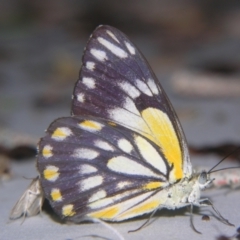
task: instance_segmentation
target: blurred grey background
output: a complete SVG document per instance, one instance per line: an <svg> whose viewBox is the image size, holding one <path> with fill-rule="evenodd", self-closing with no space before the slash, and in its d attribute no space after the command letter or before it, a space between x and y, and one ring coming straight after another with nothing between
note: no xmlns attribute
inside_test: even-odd
<svg viewBox="0 0 240 240"><path fill-rule="evenodd" d="M226 136L222 125L231 114L239 112L238 101L240 94L239 77L240 59L240 30L239 26L240 18L240 1L209 0L193 1L188 0L172 1L163 0L159 1L93 1L67 1L59 0L55 1L1 0L0 7L0 126L36 136L42 136L43 131L55 117L68 115L70 110L71 95L74 83L77 79L81 63L82 51L91 32L100 24L108 24L120 29L139 47L148 60L154 71L169 94L174 93L172 101L179 114L184 127L189 124L190 128L185 130L191 142L198 144L197 139L191 137L191 122L202 113L195 105L195 99L200 99L203 105L215 104L220 99L225 98L219 110L211 113L217 124L215 141ZM234 97L235 98L232 109L225 110L225 103ZM196 129L204 123L205 119L201 119L192 128ZM227 127L227 131L240 134L240 130L233 126L233 131ZM184 101L183 108L178 108L180 102ZM204 89L201 84L202 77L207 81L203 81ZM190 82L183 83L188 77ZM236 140L235 134L232 138Z"/></svg>
<svg viewBox="0 0 240 240"><path fill-rule="evenodd" d="M198 144L197 140L191 136L191 128L197 129L206 121L201 116L201 108L196 107L196 99L200 100L200 105L216 104L220 100L221 109L216 110L211 117L216 119L216 133L215 140L225 137L232 138L222 131L227 131L239 134L231 137L235 140L239 138L240 130L233 125L233 132L228 127L224 130L223 123L235 112L239 112L238 101L240 94L239 77L240 59L240 30L239 26L240 18L240 2L219 0L213 1L206 0L196 1L185 0L177 1L118 1L65 1L61 0L47 1L10 0L0 2L0 126L36 136L42 136L44 130L55 117L69 115L73 85L78 77L83 49L91 32L100 24L108 24L120 29L138 46L146 57L168 94L173 93L172 101L179 114L187 135L192 142ZM224 104L234 97L233 106L226 110ZM198 121L192 126L192 121L198 117ZM194 135L203 132L197 130Z"/></svg>

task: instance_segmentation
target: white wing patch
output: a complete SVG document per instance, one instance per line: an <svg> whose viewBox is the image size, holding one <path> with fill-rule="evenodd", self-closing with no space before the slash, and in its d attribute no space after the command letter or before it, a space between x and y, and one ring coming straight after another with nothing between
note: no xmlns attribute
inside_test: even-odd
<svg viewBox="0 0 240 240"><path fill-rule="evenodd" d="M83 93L79 93L77 96L77 100L82 103L85 101L85 95Z"/></svg>
<svg viewBox="0 0 240 240"><path fill-rule="evenodd" d="M111 204L123 198L134 194L135 192L136 194L139 190L138 188L137 190L133 190L127 191L123 193L118 194L111 197L100 200L95 202L91 204L89 204L89 207L92 209L103 208L103 207Z"/></svg>
<svg viewBox="0 0 240 240"><path fill-rule="evenodd" d="M97 176L89 177L87 178L80 181L79 181L78 185L80 186L81 192L84 191L91 189L102 184L103 182L103 177L99 175L95 175Z"/></svg>
<svg viewBox="0 0 240 240"><path fill-rule="evenodd" d="M106 54L107 53L101 50L93 49L91 49L90 52L92 55L100 61L103 62L108 59Z"/></svg>
<svg viewBox="0 0 240 240"><path fill-rule="evenodd" d="M135 49L130 43L125 41L125 44L130 53L130 54L135 55L136 53Z"/></svg>
<svg viewBox="0 0 240 240"><path fill-rule="evenodd" d="M82 164L80 167L79 173L82 174L88 174L93 173L98 171L97 168L96 168L91 165L86 164Z"/></svg>
<svg viewBox="0 0 240 240"><path fill-rule="evenodd" d="M108 151L114 151L114 147L107 142L102 140L96 140L94 143L95 146L101 149Z"/></svg>
<svg viewBox="0 0 240 240"><path fill-rule="evenodd" d="M124 189L125 187L130 185L132 183L128 181L121 181L123 182L120 182L117 184L117 188L120 189Z"/></svg>
<svg viewBox="0 0 240 240"><path fill-rule="evenodd" d="M78 158L82 159L86 159L91 160L96 158L99 154L100 153L92 149L84 148L77 148L79 149L75 149L74 152L72 156Z"/></svg>
<svg viewBox="0 0 240 240"><path fill-rule="evenodd" d="M92 71L95 69L95 63L93 62L88 61L87 63L86 61L86 68Z"/></svg>
<svg viewBox="0 0 240 240"><path fill-rule="evenodd" d="M82 83L90 89L94 89L95 87L95 79L87 77L83 77L82 79Z"/></svg>
<svg viewBox="0 0 240 240"><path fill-rule="evenodd" d="M149 96L153 96L151 90L150 92L149 88L142 80L138 79L137 78L136 83L137 87L139 88L141 92Z"/></svg>
<svg viewBox="0 0 240 240"><path fill-rule="evenodd" d="M137 108L136 107L136 106L132 100L133 99L131 99L128 97L127 96L124 102L123 107L124 108L131 112L132 113L133 113L140 116L140 114Z"/></svg>
<svg viewBox="0 0 240 240"><path fill-rule="evenodd" d="M159 93L159 91L153 79L149 78L147 81L147 83L153 94L158 95Z"/></svg>
<svg viewBox="0 0 240 240"><path fill-rule="evenodd" d="M101 44L107 48L109 50L115 55L118 57L123 58L127 58L128 56L128 54L122 49L115 45L103 38L99 37L97 39L99 42Z"/></svg>
<svg viewBox="0 0 240 240"><path fill-rule="evenodd" d="M132 175L136 175L152 177L160 178L160 176L156 174L146 167L130 159L123 156L117 156L119 157L114 157L108 161L107 166L107 167L113 171L120 173Z"/></svg>
<svg viewBox="0 0 240 240"><path fill-rule="evenodd" d="M145 123L141 117L130 112L124 109L120 108L116 108L114 109L110 109L108 112L109 116L115 121L118 123L123 125L134 130L137 127L141 126L145 126L147 127Z"/></svg>
<svg viewBox="0 0 240 240"><path fill-rule="evenodd" d="M153 146L147 141L143 138L139 136L135 136L135 142L143 158L150 164L155 168L164 174L168 173L167 172L167 168L165 162Z"/></svg>
<svg viewBox="0 0 240 240"><path fill-rule="evenodd" d="M95 193L88 199L88 203L94 202L95 201L99 199L105 198L107 195L106 191L102 190L99 191Z"/></svg>
<svg viewBox="0 0 240 240"><path fill-rule="evenodd" d="M118 39L116 37L111 31L107 30L106 33L113 39L117 42L120 43Z"/></svg>
<svg viewBox="0 0 240 240"><path fill-rule="evenodd" d="M122 81L120 82L118 83L120 84L118 84L121 89L128 95L132 98L134 99L140 96L140 93L138 89L134 86L128 82Z"/></svg>
<svg viewBox="0 0 240 240"><path fill-rule="evenodd" d="M128 140L124 139L119 139L118 142L118 147L123 151L127 153L129 153L133 150L133 146L132 145Z"/></svg>

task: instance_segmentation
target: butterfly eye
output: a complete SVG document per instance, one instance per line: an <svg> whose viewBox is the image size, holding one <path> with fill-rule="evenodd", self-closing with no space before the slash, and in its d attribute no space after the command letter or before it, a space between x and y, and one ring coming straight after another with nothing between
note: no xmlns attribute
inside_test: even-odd
<svg viewBox="0 0 240 240"><path fill-rule="evenodd" d="M203 171L199 176L198 182L201 184L205 184L206 183L208 179L207 172Z"/></svg>

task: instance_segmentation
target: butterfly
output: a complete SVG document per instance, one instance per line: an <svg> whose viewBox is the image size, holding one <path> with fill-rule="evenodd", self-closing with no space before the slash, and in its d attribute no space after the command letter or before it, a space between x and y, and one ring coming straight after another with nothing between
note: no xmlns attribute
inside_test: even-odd
<svg viewBox="0 0 240 240"><path fill-rule="evenodd" d="M165 92L144 57L127 36L114 27L101 25L93 32L86 46L82 60L82 65L79 78L75 85L72 100L71 116L57 119L48 127L45 137L41 138L38 148L37 167L40 174L40 180L43 191L55 212L62 218L69 221L78 222L85 218L116 222L125 220L149 213L152 213L161 208L174 209L190 206L191 208L209 205L204 202L208 200L200 198L201 191L211 184L213 180L206 171L197 174L193 171L186 140L183 131L176 114Z"/></svg>

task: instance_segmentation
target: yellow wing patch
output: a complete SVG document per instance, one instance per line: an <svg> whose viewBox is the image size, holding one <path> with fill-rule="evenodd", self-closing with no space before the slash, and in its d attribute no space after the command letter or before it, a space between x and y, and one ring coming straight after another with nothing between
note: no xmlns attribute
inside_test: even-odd
<svg viewBox="0 0 240 240"><path fill-rule="evenodd" d="M170 179L169 178L170 182L174 182L178 179L180 179L183 177L182 164L183 158L182 160L182 155L180 145L175 131L171 122L166 113L165 113L158 109L152 108L148 108L143 110L141 114L146 123L142 130L148 133L150 128L151 134L143 134L148 138L160 146L166 158L170 165L173 164L174 166L173 172L174 179Z"/></svg>
<svg viewBox="0 0 240 240"><path fill-rule="evenodd" d="M134 217L145 214L151 212L159 206L162 200L158 195L151 197L151 192L147 192L135 197L131 198L109 207L106 207L100 210L98 210L88 214L88 216L96 218L100 218L104 220L111 221L121 221ZM100 202L99 207L104 207L105 206L104 202L108 200L107 199L103 199L97 202ZM149 187L156 187L158 183L153 183L152 186L150 184Z"/></svg>
<svg viewBox="0 0 240 240"><path fill-rule="evenodd" d="M142 187L145 189L148 190L153 190L159 188L163 185L161 182L151 182L149 183L148 183Z"/></svg>
<svg viewBox="0 0 240 240"><path fill-rule="evenodd" d="M86 120L84 121L80 123L79 122L79 126L83 128L84 129L91 131L98 131L102 129L102 124L99 123L94 121L88 120Z"/></svg>
<svg viewBox="0 0 240 240"><path fill-rule="evenodd" d="M55 201L62 201L62 195L59 189L54 188L53 190L52 188L51 194L52 200Z"/></svg>
<svg viewBox="0 0 240 240"><path fill-rule="evenodd" d="M160 202L157 200L153 200L145 202L145 200L142 204L136 205L138 206L134 207L129 210L118 216L118 219L126 219L137 216L142 215L146 213L152 212L155 209L160 205Z"/></svg>
<svg viewBox="0 0 240 240"><path fill-rule="evenodd" d="M111 207L109 207L99 211L97 211L93 213L89 214L90 217L99 218L107 220L112 220L119 212L119 207L115 206Z"/></svg>
<svg viewBox="0 0 240 240"><path fill-rule="evenodd" d="M52 138L56 140L61 141L68 137L68 136L72 135L72 131L69 128L65 127L59 127L61 128L57 128L52 135Z"/></svg>
<svg viewBox="0 0 240 240"><path fill-rule="evenodd" d="M67 217L72 216L73 216L77 213L72 209L74 208L73 204L67 204L69 205L64 205L62 209L62 214Z"/></svg>
<svg viewBox="0 0 240 240"><path fill-rule="evenodd" d="M59 168L55 166L49 165L51 166L47 166L45 170L43 172L44 177L46 180L53 181L57 180L57 177L58 179L60 173L58 172L59 170Z"/></svg>
<svg viewBox="0 0 240 240"><path fill-rule="evenodd" d="M43 157L48 158L53 156L52 150L53 148L49 145L47 145L43 147L42 153Z"/></svg>
<svg viewBox="0 0 240 240"><path fill-rule="evenodd" d="M117 127L117 124L113 122L108 122L108 124L115 127L116 125Z"/></svg>

